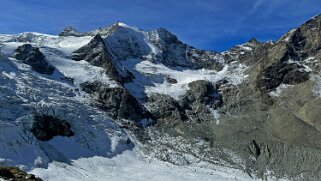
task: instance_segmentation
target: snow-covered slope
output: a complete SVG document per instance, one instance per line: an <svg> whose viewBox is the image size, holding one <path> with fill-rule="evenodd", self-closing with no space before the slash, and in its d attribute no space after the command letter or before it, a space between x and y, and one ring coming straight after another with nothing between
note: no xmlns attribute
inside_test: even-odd
<svg viewBox="0 0 321 181"><path fill-rule="evenodd" d="M138 97L142 97L145 93L148 96L156 93L168 95L176 99L180 96L184 95L188 89L188 84L195 81L200 80L204 80L209 81L214 83L224 79L230 82L235 85L239 85L242 81L246 79L246 75L244 72L247 67L237 62L233 62L225 65L223 69L219 71L213 70L203 69L193 70L180 67L168 67L161 63L154 63L147 60L142 61L135 59L124 61L123 64L129 71L131 71L136 78L133 82L125 84L125 85L132 93ZM175 83L171 83L169 79L175 80Z"/></svg>
<svg viewBox="0 0 321 181"><path fill-rule="evenodd" d="M104 113L91 106L89 101L84 94L78 91L78 87L70 84L71 83L60 79L64 75L57 73L51 76L45 76L32 71L29 66L23 64L12 58L2 58L0 62L1 102L0 110L1 130L1 148L0 152L1 162L8 165L20 165L26 169L30 169L36 167L46 167L50 161L54 160L67 161L70 159L96 155L107 156L112 156L132 147L132 145L126 143L128 138L124 132ZM54 116L58 118L68 120L72 125L72 129L76 133L74 137L66 139L58 139L54 142L46 142L38 141L29 131L32 125L32 114L45 114ZM77 150L69 155L63 154L58 150L62 148L72 151ZM76 148L83 148L84 151ZM65 146L60 145L65 143Z"/></svg>
<svg viewBox="0 0 321 181"><path fill-rule="evenodd" d="M193 166L177 166L163 162L143 159L133 151L127 151L110 159L110 158L101 157L83 158L76 160L71 165L64 163L53 162L47 169L38 168L33 170L30 172L44 179L49 181L53 181L59 178L63 178L69 181L77 181L81 180L88 181L102 181L106 180L125 181L131 180L136 181L149 180L158 181L162 181L166 180L171 181L196 181L194 180L203 181L207 181L211 180L220 181L247 181L254 180L240 171L229 169L223 171L203 168L199 165Z"/></svg>

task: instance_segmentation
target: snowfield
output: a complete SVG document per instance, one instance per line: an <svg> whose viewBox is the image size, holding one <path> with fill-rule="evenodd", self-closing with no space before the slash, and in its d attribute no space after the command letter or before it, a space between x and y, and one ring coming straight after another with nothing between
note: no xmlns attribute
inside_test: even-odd
<svg viewBox="0 0 321 181"><path fill-rule="evenodd" d="M76 159L70 164L55 162L51 163L47 169L37 168L30 172L48 181L54 181L58 178L63 178L69 181L77 181L81 180L86 181L102 181L109 180L126 181L130 180L137 181L149 180L158 181L212 181L212 180L219 181L248 181L255 180L239 171L233 170L217 171L199 167L197 166L176 166L163 162L152 160L154 161L147 161L140 157L133 151L125 151L125 152L112 158L98 157Z"/></svg>
<svg viewBox="0 0 321 181"><path fill-rule="evenodd" d="M133 73L136 78L133 82L125 85L137 98L142 97L145 93L148 96L155 93L164 94L168 95L176 99L185 94L188 89L188 84L194 81L200 80L204 80L212 82L216 82L220 80L225 79L234 85L238 85L244 81L248 77L244 73L247 67L243 65L236 62L232 62L231 64L225 65L223 69L219 71L203 69L195 70L185 69L180 67L172 68L167 67L160 63L153 63L147 60L143 61L134 59L130 60L121 63L126 67ZM166 77L174 79L178 82L174 84L166 81Z"/></svg>

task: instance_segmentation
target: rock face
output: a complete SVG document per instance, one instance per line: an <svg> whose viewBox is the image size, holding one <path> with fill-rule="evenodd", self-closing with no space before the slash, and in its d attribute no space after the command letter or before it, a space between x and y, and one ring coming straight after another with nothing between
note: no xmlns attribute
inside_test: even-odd
<svg viewBox="0 0 321 181"><path fill-rule="evenodd" d="M95 82L91 83L87 82L82 84L81 83L82 90L88 93L93 95L99 104L99 107L107 112L111 113L115 119L130 119L135 121L139 121L148 116L146 112L139 103L129 92L124 89L120 87L113 88L109 88L105 86L99 82Z"/></svg>
<svg viewBox="0 0 321 181"><path fill-rule="evenodd" d="M223 66L222 62L220 62L221 57L218 53L211 51L207 51L195 49L195 48L183 43L173 34L166 29L162 28L156 29L158 30L148 32L149 36L149 40L156 46L158 47L161 52L160 56L156 56L156 59L162 63L168 66L177 66L186 67L194 69L204 68L218 70L222 70Z"/></svg>
<svg viewBox="0 0 321 181"><path fill-rule="evenodd" d="M41 181L43 180L34 176L36 175L28 174L18 168L14 167L0 166L0 178L2 178L6 180L23 181Z"/></svg>
<svg viewBox="0 0 321 181"><path fill-rule="evenodd" d="M202 104L209 105L210 107L215 109L223 106L223 102L221 93L217 90L211 82L205 81L194 81L196 82L192 82L187 86L189 86L189 90L187 91L183 100L188 102L190 104L196 103L197 104ZM186 108L188 107L187 105Z"/></svg>
<svg viewBox="0 0 321 181"><path fill-rule="evenodd" d="M82 34L77 31L74 27L69 26L65 28L64 28L62 32L59 33L59 36L82 36Z"/></svg>
<svg viewBox="0 0 321 181"><path fill-rule="evenodd" d="M72 59L77 61L84 60L92 64L92 65L101 67L105 69L106 70L106 74L111 78L115 80L119 80L121 78L118 73L114 65L113 66L112 57L110 53L109 53L105 44L104 41L98 33L88 44L75 51L73 54Z"/></svg>
<svg viewBox="0 0 321 181"><path fill-rule="evenodd" d="M51 139L55 136L65 136L70 137L74 135L73 131L71 130L71 126L67 121L58 119L53 117L54 116L46 115L35 115L34 118L34 122L32 126L31 131L37 139L43 141L47 141Z"/></svg>
<svg viewBox="0 0 321 181"><path fill-rule="evenodd" d="M33 46L29 44L25 44L17 48L15 55L15 58L23 61L23 63L30 65L32 68L34 70L39 73L45 74L49 74L49 75L53 74L54 68L47 63L45 59L45 56L40 52L39 48Z"/></svg>
<svg viewBox="0 0 321 181"><path fill-rule="evenodd" d="M178 102L169 96L157 94L154 94L149 98L147 106L150 113L156 121L157 120L163 122L168 125L172 125L176 123L176 122L188 120L184 109L180 106Z"/></svg>
<svg viewBox="0 0 321 181"><path fill-rule="evenodd" d="M228 62L231 62L236 61L244 63L247 65L253 65L253 64L258 62L262 59L267 56L268 52L268 50L273 44L273 42L259 42L254 38L252 38L252 39L245 43L241 45L236 46L225 52L223 52L224 59Z"/></svg>
<svg viewBox="0 0 321 181"><path fill-rule="evenodd" d="M267 91L273 90L281 84L287 84L292 85L301 83L307 81L309 78L309 72L305 71L304 66L293 63L290 64L281 62L279 63L275 63L261 71L257 79L257 86L262 92Z"/></svg>
<svg viewBox="0 0 321 181"><path fill-rule="evenodd" d="M146 106L151 116L161 124L168 126L173 125L187 121L196 122L200 122L212 120L210 109L216 109L223 106L223 101L221 93L215 89L214 85L210 82L206 81L194 81L189 84L189 89L184 96L181 96L178 101L167 95L154 94L148 98Z"/></svg>

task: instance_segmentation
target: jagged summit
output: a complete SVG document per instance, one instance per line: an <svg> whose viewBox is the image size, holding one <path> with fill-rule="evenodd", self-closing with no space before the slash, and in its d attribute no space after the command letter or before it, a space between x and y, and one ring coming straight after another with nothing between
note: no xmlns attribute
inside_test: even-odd
<svg viewBox="0 0 321 181"><path fill-rule="evenodd" d="M74 27L69 26L63 29L63 31L59 33L59 36L96 36L94 35L99 34L102 36L106 36L112 32L113 31L120 27L126 28L137 29L137 28L132 27L124 23L120 22L116 22L108 26L102 27L97 28L97 29L86 32L82 32L82 33L77 31Z"/></svg>
<svg viewBox="0 0 321 181"><path fill-rule="evenodd" d="M69 26L65 28L64 28L62 32L59 33L59 36L78 36L82 35L74 28L75 27Z"/></svg>

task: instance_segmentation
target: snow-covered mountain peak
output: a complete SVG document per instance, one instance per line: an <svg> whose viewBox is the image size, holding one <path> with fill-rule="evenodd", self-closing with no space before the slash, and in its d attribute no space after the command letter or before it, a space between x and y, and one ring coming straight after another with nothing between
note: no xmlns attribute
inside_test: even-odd
<svg viewBox="0 0 321 181"><path fill-rule="evenodd" d="M125 23L121 22L119 22L115 23L119 26L128 28L137 29L135 28L130 26Z"/></svg>

